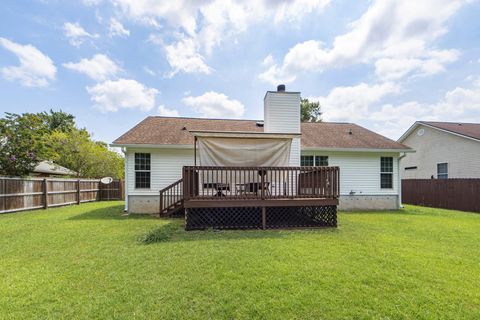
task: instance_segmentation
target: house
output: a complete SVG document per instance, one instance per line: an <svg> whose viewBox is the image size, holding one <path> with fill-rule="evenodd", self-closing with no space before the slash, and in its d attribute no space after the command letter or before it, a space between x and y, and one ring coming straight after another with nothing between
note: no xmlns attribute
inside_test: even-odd
<svg viewBox="0 0 480 320"><path fill-rule="evenodd" d="M53 161L45 160L38 163L33 170L31 174L32 176L41 177L67 176L75 176L78 174L74 171L54 163Z"/></svg>
<svg viewBox="0 0 480 320"><path fill-rule="evenodd" d="M149 116L113 142L112 146L122 148L125 154L126 210L131 213L158 212L172 196L167 196L167 190L184 188L173 195L174 202L180 203L186 193L189 201L195 199L197 205L205 205L205 194L217 202L208 205L221 206L231 199L230 204L263 206L268 199L273 207L286 204L288 199L298 204L337 204L344 210L359 209L398 209L400 204L399 158L412 149L352 123L300 123L300 92L288 92L280 85L277 91L268 91L264 98L264 120L243 120L209 119ZM260 197L263 202L240 203L237 198L249 199L251 192ZM266 187L252 189L255 184ZM161 189L163 196L158 196Z"/></svg>
<svg viewBox="0 0 480 320"><path fill-rule="evenodd" d="M456 178L480 178L480 124L472 123L439 122L421 121L417 121L399 138L398 142L407 145L417 151L414 153L410 153L403 158L401 162L401 175L402 179L426 179L435 178L439 179Z"/></svg>

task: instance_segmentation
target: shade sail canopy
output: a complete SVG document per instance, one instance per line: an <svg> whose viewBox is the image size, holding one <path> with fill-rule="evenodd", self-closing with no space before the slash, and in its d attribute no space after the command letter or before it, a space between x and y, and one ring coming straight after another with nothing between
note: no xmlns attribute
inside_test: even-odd
<svg viewBox="0 0 480 320"><path fill-rule="evenodd" d="M191 132L197 137L199 162L203 166L233 166L237 167L242 166L288 166L289 164L292 138L299 135L256 133L239 133L211 132L197 132Z"/></svg>

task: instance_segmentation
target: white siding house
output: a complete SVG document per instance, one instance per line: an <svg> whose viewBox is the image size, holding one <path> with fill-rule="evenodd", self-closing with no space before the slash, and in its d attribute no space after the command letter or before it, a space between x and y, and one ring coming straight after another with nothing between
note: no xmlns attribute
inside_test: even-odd
<svg viewBox="0 0 480 320"><path fill-rule="evenodd" d="M412 151L403 145L379 135L359 126L349 123L300 123L300 92L268 91L264 99L264 121L248 120L205 119L165 117L149 117L130 130L115 141L111 146L122 147L126 157L125 169L126 173L126 211L134 213L159 213L159 191L181 178L183 166L194 164L194 139L191 133L200 130L221 132L280 133L296 135L301 134L301 138L292 138L289 166L298 166L302 164L301 158L313 156L313 162L305 165L325 165L325 163L315 163L315 156L327 157L328 165L340 167L340 209L351 210L398 209L400 204L399 158L406 152Z"/></svg>
<svg viewBox="0 0 480 320"><path fill-rule="evenodd" d="M480 178L480 124L455 123L433 122L417 122L398 140L402 143L416 150L416 152L406 155L401 161L401 178L406 179L454 178ZM478 132L478 139L475 137Z"/></svg>

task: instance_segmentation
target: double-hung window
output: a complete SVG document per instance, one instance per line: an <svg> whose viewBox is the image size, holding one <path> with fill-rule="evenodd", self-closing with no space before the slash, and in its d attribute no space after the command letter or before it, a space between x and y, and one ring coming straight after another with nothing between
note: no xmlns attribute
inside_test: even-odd
<svg viewBox="0 0 480 320"><path fill-rule="evenodd" d="M328 156L315 156L315 166L328 166Z"/></svg>
<svg viewBox="0 0 480 320"><path fill-rule="evenodd" d="M389 189L393 188L393 157L381 157L380 161L381 163L380 178L381 186L382 189Z"/></svg>
<svg viewBox="0 0 480 320"><path fill-rule="evenodd" d="M308 155L304 155L302 156L301 157L301 166L328 166L328 156L318 156Z"/></svg>
<svg viewBox="0 0 480 320"><path fill-rule="evenodd" d="M440 179L448 179L448 163L438 163L437 166L437 178Z"/></svg>
<svg viewBox="0 0 480 320"><path fill-rule="evenodd" d="M151 181L151 153L135 153L135 188L142 189L149 189Z"/></svg>
<svg viewBox="0 0 480 320"><path fill-rule="evenodd" d="M301 166L314 166L314 156L312 155L304 155L306 156L301 156Z"/></svg>

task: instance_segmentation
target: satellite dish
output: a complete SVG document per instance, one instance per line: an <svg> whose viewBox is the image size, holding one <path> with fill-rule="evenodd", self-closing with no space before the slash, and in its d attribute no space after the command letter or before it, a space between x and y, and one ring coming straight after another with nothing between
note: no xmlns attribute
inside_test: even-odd
<svg viewBox="0 0 480 320"><path fill-rule="evenodd" d="M100 179L101 183L106 184L111 184L109 183L113 182L113 178L111 177L105 177Z"/></svg>

